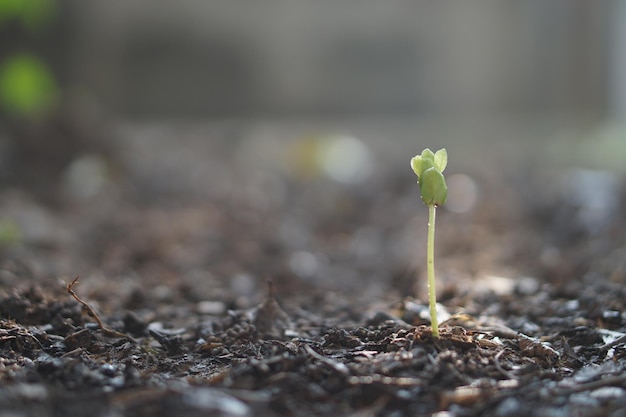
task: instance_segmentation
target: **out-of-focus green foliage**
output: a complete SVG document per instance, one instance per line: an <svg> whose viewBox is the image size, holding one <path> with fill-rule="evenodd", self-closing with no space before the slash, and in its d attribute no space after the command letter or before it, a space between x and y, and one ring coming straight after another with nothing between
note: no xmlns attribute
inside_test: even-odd
<svg viewBox="0 0 626 417"><path fill-rule="evenodd" d="M11 220L1 219L0 222L0 248L5 247L13 246L21 241L22 235L21 229L17 223Z"/></svg>
<svg viewBox="0 0 626 417"><path fill-rule="evenodd" d="M56 0L0 0L0 27L8 22L15 20L19 21L26 30L33 32L40 30L45 27L56 18L58 6Z"/></svg>
<svg viewBox="0 0 626 417"><path fill-rule="evenodd" d="M52 109L57 102L59 89L52 73L46 64L36 56L26 53L7 56L0 64L0 105L4 111L11 114L28 117L37 117ZM0 0L0 29L9 23L16 22L26 31L32 33L39 32L46 27L56 18L58 5L56 0Z"/></svg>
<svg viewBox="0 0 626 417"><path fill-rule="evenodd" d="M58 96L58 87L51 73L45 64L38 58L29 54L21 54L7 59L0 66L0 102L5 110L10 113L34 117L51 109L56 103Z"/></svg>

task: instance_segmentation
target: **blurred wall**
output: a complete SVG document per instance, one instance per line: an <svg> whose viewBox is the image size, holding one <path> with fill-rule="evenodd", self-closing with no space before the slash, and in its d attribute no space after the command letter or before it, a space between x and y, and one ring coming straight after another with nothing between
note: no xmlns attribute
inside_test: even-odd
<svg viewBox="0 0 626 417"><path fill-rule="evenodd" d="M347 0L328 2L300 0L229 1L110 0L106 1L64 0L65 23L71 36L62 38L69 48L67 65L62 68L67 88L91 95L106 108L121 115L151 117L198 117L270 115L408 114L437 112L462 113L486 113L502 111L547 115L578 113L605 114L609 100L608 72L610 22L610 3L584 0L503 0L427 2L408 0Z"/></svg>
<svg viewBox="0 0 626 417"><path fill-rule="evenodd" d="M620 0L612 0L610 27L611 31L609 42L611 53L609 57L610 77L609 81L610 111L610 116L614 119L626 124L626 23L626 1Z"/></svg>

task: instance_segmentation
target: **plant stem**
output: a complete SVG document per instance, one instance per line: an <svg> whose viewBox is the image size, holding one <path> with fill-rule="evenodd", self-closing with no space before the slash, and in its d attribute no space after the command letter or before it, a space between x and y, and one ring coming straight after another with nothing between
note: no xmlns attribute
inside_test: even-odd
<svg viewBox="0 0 626 417"><path fill-rule="evenodd" d="M428 226L427 249L427 265L428 283L429 303L432 331L432 333L435 338L439 338L439 333L437 317L436 295L435 280L434 257L434 241L435 229L436 207L435 205L429 205L429 219Z"/></svg>

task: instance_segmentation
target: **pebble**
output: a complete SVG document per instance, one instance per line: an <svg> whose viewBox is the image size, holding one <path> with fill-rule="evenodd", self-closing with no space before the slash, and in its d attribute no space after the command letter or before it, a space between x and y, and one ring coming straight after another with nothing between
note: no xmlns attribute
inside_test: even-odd
<svg viewBox="0 0 626 417"><path fill-rule="evenodd" d="M196 308L197 312L201 314L216 315L222 315L226 310L226 306L224 302L218 301L209 301L208 300L197 303Z"/></svg>
<svg viewBox="0 0 626 417"><path fill-rule="evenodd" d="M515 398L509 397L500 402L495 411L495 416L505 416L516 415L520 410L521 405L519 401Z"/></svg>

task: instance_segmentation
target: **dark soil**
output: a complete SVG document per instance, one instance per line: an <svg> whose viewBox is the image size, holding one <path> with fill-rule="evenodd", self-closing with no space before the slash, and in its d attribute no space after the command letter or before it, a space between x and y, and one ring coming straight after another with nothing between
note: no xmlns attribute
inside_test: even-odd
<svg viewBox="0 0 626 417"><path fill-rule="evenodd" d="M146 131L120 130L121 144L102 151L84 144L68 150L70 161L92 151L107 161L107 184L92 196L77 196L65 180L65 165L45 167L45 176L28 175L28 181L16 182L21 169L32 170L27 151L15 167L13 178L0 189L0 216L15 221L20 231L12 236L5 223L0 251L0 412L4 416L249 416L342 416L626 416L626 216L626 187L617 179L617 203L603 212L602 223L591 224L575 191L553 192L561 183L503 166L499 178L455 167L455 146L449 147L451 173L469 173L480 189L479 203L462 215L440 208L436 240L439 299L442 319L440 339L432 338L426 300L424 272L426 212L407 161L425 145L409 145L401 166L384 157L373 175L363 182L341 185L313 171L303 175L262 156L254 140L226 128L200 133L159 128Z"/></svg>

